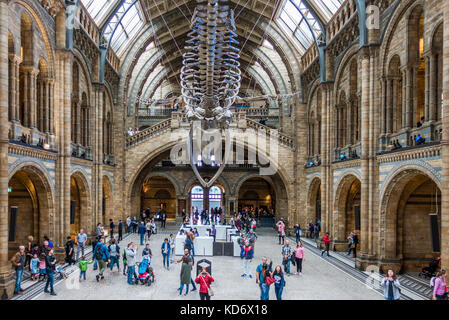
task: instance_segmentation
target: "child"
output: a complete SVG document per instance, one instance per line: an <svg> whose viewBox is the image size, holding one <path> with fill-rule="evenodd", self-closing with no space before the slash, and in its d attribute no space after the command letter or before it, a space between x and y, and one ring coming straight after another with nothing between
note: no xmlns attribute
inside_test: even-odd
<svg viewBox="0 0 449 320"><path fill-rule="evenodd" d="M79 278L79 282L81 282L82 276L86 281L86 273L88 265L93 263L93 261L90 261L86 260L85 256L82 256L80 261L79 262L80 274Z"/></svg>
<svg viewBox="0 0 449 320"><path fill-rule="evenodd" d="M31 272L31 277L33 281L36 280L36 276L38 272L39 267L39 263L40 261L37 254L35 253L33 256L33 257L30 262Z"/></svg>
<svg viewBox="0 0 449 320"><path fill-rule="evenodd" d="M60 278L58 279L67 279L68 276L66 271L63 268L63 267L65 263L64 261L60 261L60 263L56 268L56 272L60 274Z"/></svg>
<svg viewBox="0 0 449 320"><path fill-rule="evenodd" d="M42 281L46 279L46 259L45 261L46 256L45 253L41 253L39 259L39 276L38 281Z"/></svg>

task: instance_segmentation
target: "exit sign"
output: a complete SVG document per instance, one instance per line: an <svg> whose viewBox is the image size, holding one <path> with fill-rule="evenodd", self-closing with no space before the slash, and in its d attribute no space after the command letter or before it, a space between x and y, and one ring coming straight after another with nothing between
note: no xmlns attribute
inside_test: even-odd
<svg viewBox="0 0 449 320"><path fill-rule="evenodd" d="M8 193L11 193L12 192L12 188L10 187L8 187Z"/></svg>

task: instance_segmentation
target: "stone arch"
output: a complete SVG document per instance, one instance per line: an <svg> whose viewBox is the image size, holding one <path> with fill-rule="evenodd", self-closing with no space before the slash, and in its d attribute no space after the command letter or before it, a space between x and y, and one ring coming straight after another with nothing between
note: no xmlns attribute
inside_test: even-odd
<svg viewBox="0 0 449 320"><path fill-rule="evenodd" d="M304 223L311 220L315 222L317 219L321 219L321 177L314 177L309 184L307 190L308 196L307 194L306 213L307 217Z"/></svg>
<svg viewBox="0 0 449 320"><path fill-rule="evenodd" d="M16 167L10 171L8 182L8 187L12 189L8 194L8 201L9 211L13 208L17 208L15 226L15 235L14 239L9 239L9 256L16 252L19 245L26 245L28 235L33 236L35 242L41 243L45 235L57 241L56 226L60 217L55 216L54 194L48 174L38 166L28 162ZM8 231L13 225L10 219L10 215L8 215Z"/></svg>
<svg viewBox="0 0 449 320"><path fill-rule="evenodd" d="M112 208L113 200L113 186L110 179L108 175L103 175L102 180L102 216L103 224L109 224L109 219L115 219L115 217L113 213L113 206Z"/></svg>
<svg viewBox="0 0 449 320"><path fill-rule="evenodd" d="M91 193L88 180L84 171L79 169L76 169L71 172L71 207L73 217L71 222L76 222L71 224L71 232L77 232L79 228L83 228L88 233L94 233L95 229L95 222L101 222L101 217L95 217L92 213L93 211L91 197Z"/></svg>
<svg viewBox="0 0 449 320"><path fill-rule="evenodd" d="M151 172L145 176L144 180L146 180L152 177L157 176L161 176L165 178L171 182L175 188L176 192L176 195L179 196L184 194L181 189L181 187L176 179L170 173L164 172Z"/></svg>
<svg viewBox="0 0 449 320"><path fill-rule="evenodd" d="M441 212L441 206L439 202L441 199L441 183L426 171L416 167L409 167L395 171L392 177L386 181L387 185L380 201L379 236L379 245L378 250L381 261L381 265L385 272L387 268L392 268L396 271L418 271L427 264L431 258L439 255L439 252L426 251L422 249L431 249L427 238L423 237L424 229L423 225L427 225L427 214L432 212L425 212L424 217L421 213L428 197L420 198L420 194L416 195L414 194L425 186L432 197L429 207L423 210L432 210L433 195L435 194L435 201L434 206L435 212ZM412 258L410 255L410 244L412 241L412 247L416 248ZM438 215L439 225L441 222L441 214ZM411 211L411 205L415 205L416 209ZM413 197L414 201L408 201Z"/></svg>
<svg viewBox="0 0 449 320"><path fill-rule="evenodd" d="M360 208L361 181L360 177L352 173L347 173L340 179L336 190L334 204L334 209L331 226L332 235L335 240L334 243L339 244L338 249L347 249L341 246L341 244L347 244L346 238L351 231L355 230L357 224L356 219L355 206L358 204ZM361 239L360 234L359 235L359 239Z"/></svg>

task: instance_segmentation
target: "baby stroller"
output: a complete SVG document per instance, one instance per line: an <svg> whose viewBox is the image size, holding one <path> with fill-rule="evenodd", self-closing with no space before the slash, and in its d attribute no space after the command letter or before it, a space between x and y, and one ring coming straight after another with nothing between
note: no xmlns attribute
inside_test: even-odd
<svg viewBox="0 0 449 320"><path fill-rule="evenodd" d="M429 279L435 276L437 271L439 268L441 264L441 259L439 256L438 258L432 259L433 260L429 263L429 267L427 267L423 268L421 272L419 274L420 278L422 276Z"/></svg>
<svg viewBox="0 0 449 320"><path fill-rule="evenodd" d="M138 272L138 277L136 280L136 284L139 284L139 282L143 285L151 286L151 285L155 280L155 276L153 268L150 265L150 257L146 257L140 262Z"/></svg>

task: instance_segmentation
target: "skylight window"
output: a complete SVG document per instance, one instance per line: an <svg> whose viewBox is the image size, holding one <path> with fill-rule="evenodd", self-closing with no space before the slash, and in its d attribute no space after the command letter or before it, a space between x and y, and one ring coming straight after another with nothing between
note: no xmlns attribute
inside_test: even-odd
<svg viewBox="0 0 449 320"><path fill-rule="evenodd" d="M94 19L94 20L98 27L111 9L113 7L112 6L116 1L117 0L82 0L82 2L92 18Z"/></svg>
<svg viewBox="0 0 449 320"><path fill-rule="evenodd" d="M321 34L320 25L312 13L302 0L288 0L283 7L279 16L279 21L285 32L293 37L296 41L301 52L303 53L318 39ZM328 22L331 17L340 7L344 0L309 0L309 5L311 5L318 15L325 18L325 22Z"/></svg>

